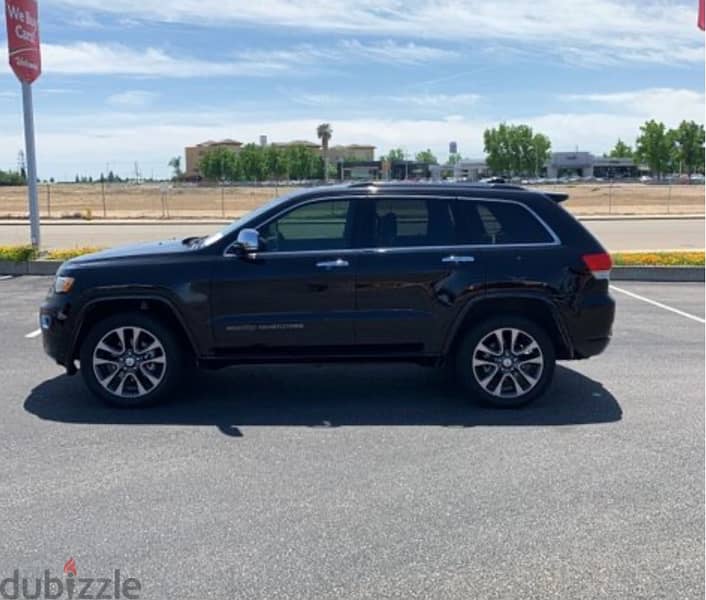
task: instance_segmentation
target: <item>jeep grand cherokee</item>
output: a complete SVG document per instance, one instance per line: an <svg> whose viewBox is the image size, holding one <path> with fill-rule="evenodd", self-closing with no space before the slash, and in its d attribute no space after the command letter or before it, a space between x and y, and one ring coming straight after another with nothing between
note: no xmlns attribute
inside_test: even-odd
<svg viewBox="0 0 706 600"><path fill-rule="evenodd" d="M551 381L556 360L583 359L600 353L609 343L615 305L608 292L611 257L586 229L559 205L566 195L539 192L504 184L356 184L303 190L274 200L213 235L117 248L69 260L61 266L40 315L45 351L73 375L77 360L86 385L105 401L118 406L141 406L170 396L188 363L213 369L233 364L342 361L411 361L428 365L452 365L468 394L497 407L516 407L542 395Z"/></svg>

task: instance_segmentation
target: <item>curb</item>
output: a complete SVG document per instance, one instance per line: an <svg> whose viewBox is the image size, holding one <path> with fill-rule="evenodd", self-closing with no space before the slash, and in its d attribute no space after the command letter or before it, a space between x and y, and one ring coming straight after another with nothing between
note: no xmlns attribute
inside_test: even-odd
<svg viewBox="0 0 706 600"><path fill-rule="evenodd" d="M7 261L0 261L0 275L37 275L50 276L55 274L62 262L62 261L36 260L32 261L19 262Z"/></svg>
<svg viewBox="0 0 706 600"><path fill-rule="evenodd" d="M611 280L616 281L695 282L704 282L706 270L702 267L657 266L636 267L614 266L611 272ZM55 274L63 261L35 260L23 262L0 261L0 275L23 275L50 276Z"/></svg>
<svg viewBox="0 0 706 600"><path fill-rule="evenodd" d="M612 281L632 281L655 282L705 282L705 267L657 266L614 266L610 275Z"/></svg>

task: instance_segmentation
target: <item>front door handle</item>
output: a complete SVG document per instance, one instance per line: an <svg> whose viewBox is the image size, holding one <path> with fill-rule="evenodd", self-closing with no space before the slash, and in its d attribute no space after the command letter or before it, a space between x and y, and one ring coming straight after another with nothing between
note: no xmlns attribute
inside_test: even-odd
<svg viewBox="0 0 706 600"><path fill-rule="evenodd" d="M343 259L339 259L331 261L325 261L316 263L316 267L321 268L327 269L336 268L344 268L349 266L349 262Z"/></svg>
<svg viewBox="0 0 706 600"><path fill-rule="evenodd" d="M455 264L460 263L471 263L475 261L475 257L471 256L465 256L451 255L446 257L442 258L442 263L451 263Z"/></svg>

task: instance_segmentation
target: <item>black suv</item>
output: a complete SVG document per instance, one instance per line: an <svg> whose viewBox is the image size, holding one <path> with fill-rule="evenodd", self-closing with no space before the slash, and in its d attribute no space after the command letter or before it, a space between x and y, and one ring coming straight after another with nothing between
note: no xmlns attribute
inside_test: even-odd
<svg viewBox="0 0 706 600"><path fill-rule="evenodd" d="M615 304L609 295L610 256L586 229L559 205L566 195L537 192L506 184L358 184L305 190L273 200L212 236L120 247L64 262L39 315L45 351L73 375L77 359L87 387L109 403L122 406L144 405L169 396L188 363L210 368L247 363L350 361L410 361L430 365L452 365L464 387L476 398L499 407L517 407L539 396L551 381L556 359L582 359L599 353L609 344Z"/></svg>

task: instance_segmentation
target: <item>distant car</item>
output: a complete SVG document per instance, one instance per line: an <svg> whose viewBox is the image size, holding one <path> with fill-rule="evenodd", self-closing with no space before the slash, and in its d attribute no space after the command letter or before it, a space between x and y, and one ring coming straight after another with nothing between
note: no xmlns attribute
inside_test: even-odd
<svg viewBox="0 0 706 600"><path fill-rule="evenodd" d="M644 175L639 178L639 180L640 182L645 183L649 183L653 181L653 179L652 177L647 175Z"/></svg>
<svg viewBox="0 0 706 600"><path fill-rule="evenodd" d="M451 364L468 394L496 407L518 407L542 395L552 380L556 360L582 359L601 353L609 343L615 308L609 293L610 255L580 223L558 204L568 196L534 191L510 185L429 184L324 186L287 195L261 207L213 235L117 248L69 260L61 266L39 315L45 351L73 375L77 359L87 387L106 402L122 407L136 407L166 399L177 390L186 365L215 368L236 364L350 361L408 361L429 366Z"/></svg>
<svg viewBox="0 0 706 600"><path fill-rule="evenodd" d="M690 181L696 183L703 183L706 179L703 174L692 174L690 177Z"/></svg>

